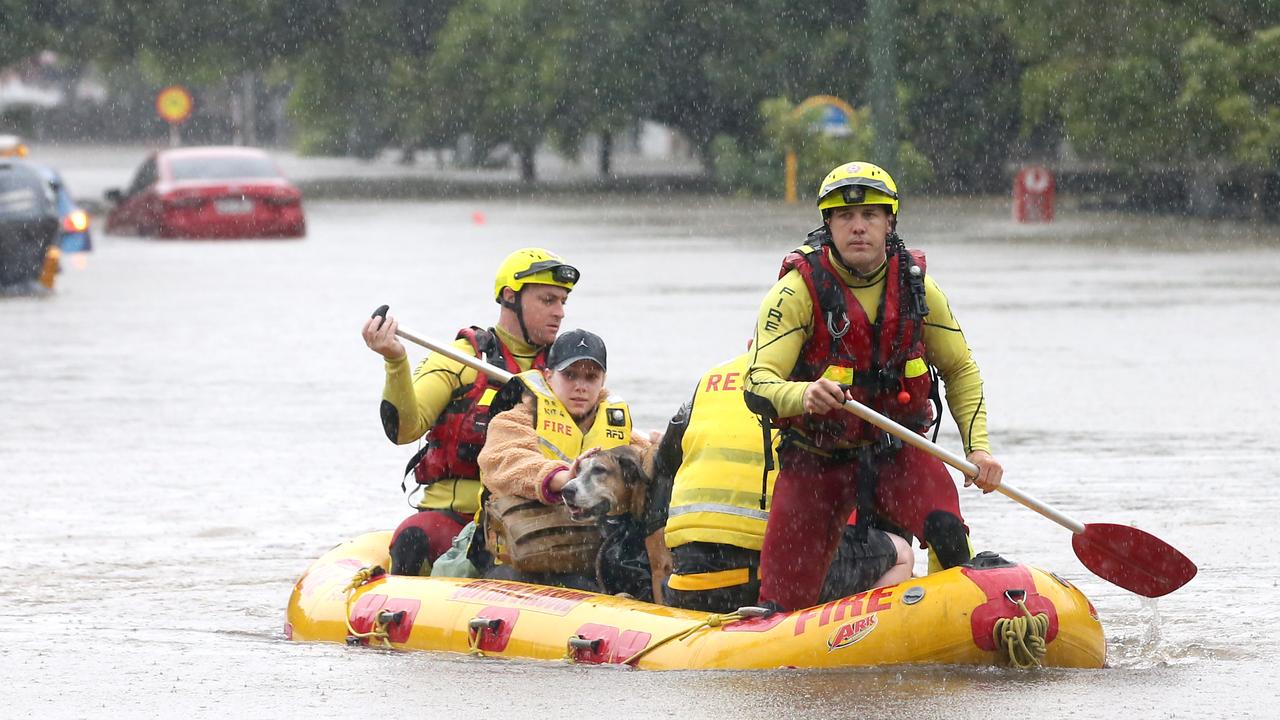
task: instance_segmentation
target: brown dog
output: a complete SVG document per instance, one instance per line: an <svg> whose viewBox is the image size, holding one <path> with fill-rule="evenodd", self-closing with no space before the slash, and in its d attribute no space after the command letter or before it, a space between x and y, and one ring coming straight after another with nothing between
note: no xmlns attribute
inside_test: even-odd
<svg viewBox="0 0 1280 720"><path fill-rule="evenodd" d="M661 605L661 585L670 572L671 560L661 529L649 535L645 528L656 443L643 451L633 446L623 446L588 454L576 463L576 474L560 492L574 520L597 519L605 536L596 563L597 580L603 591L609 594L626 593L640 599L651 599Z"/></svg>

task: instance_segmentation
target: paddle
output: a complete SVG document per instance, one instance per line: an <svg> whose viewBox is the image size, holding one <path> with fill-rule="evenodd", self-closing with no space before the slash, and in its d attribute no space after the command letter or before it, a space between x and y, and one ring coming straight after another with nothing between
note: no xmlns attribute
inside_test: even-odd
<svg viewBox="0 0 1280 720"><path fill-rule="evenodd" d="M1133 527L1103 523L1082 524L1052 507L1002 482L996 490L1073 532L1072 546L1081 563L1098 576L1122 588L1147 597L1160 597L1181 587L1196 575L1197 566L1178 550L1152 535ZM964 458L931 442L922 436L854 400L846 400L844 407L855 415L939 459L971 478L978 474L978 467Z"/></svg>
<svg viewBox="0 0 1280 720"><path fill-rule="evenodd" d="M396 335L404 339L426 348L437 352L449 358L476 370L487 374L492 378L502 383L505 383L514 376L505 370L490 364L478 358L461 352L451 345L436 342L422 337L403 327L397 327ZM374 312L371 317L380 317L384 320L389 309L388 305L381 305Z"/></svg>
<svg viewBox="0 0 1280 720"><path fill-rule="evenodd" d="M1002 482L996 490L1073 532L1072 547L1082 563L1098 576L1134 593L1148 597L1159 597L1180 588L1195 576L1197 568L1185 555L1165 542L1137 528L1105 523L1082 524L1052 507ZM968 477L975 477L979 470L974 464L856 401L847 400L845 409L959 470ZM510 373L464 353L449 345L428 340L400 326L395 333L399 337L444 355L504 383L513 377ZM383 304L372 315L385 318L388 307Z"/></svg>

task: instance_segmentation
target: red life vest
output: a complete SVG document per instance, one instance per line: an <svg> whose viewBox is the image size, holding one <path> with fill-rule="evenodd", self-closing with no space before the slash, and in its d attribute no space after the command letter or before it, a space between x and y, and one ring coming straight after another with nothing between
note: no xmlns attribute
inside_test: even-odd
<svg viewBox="0 0 1280 720"><path fill-rule="evenodd" d="M814 313L812 334L803 347L789 380L810 382L822 377L829 366L853 369L850 387L854 399L914 430L924 432L932 422L932 377L924 357L923 318L912 302L912 281L920 284L915 291L922 300L925 256L919 249L889 254L877 322L873 324L852 292L841 279L832 264L830 246L825 245L812 250L803 247L784 258L779 278L794 268L801 274L811 297ZM775 421L779 427L793 427L803 431L813 444L822 449L872 441L884 436L882 431L840 408L821 415L809 414ZM912 265L919 268L918 279L909 279ZM912 361L912 377L907 377L907 362Z"/></svg>
<svg viewBox="0 0 1280 720"><path fill-rule="evenodd" d="M479 479L478 455L485 441L490 414L489 405L495 393L503 386L479 371L473 384L456 389L449 402L425 437L426 445L409 462L417 483L426 485L445 479ZM468 340L476 356L515 375L523 371L493 330L484 330L474 326L460 330L456 338ZM540 350L531 366L540 369L546 367L545 350Z"/></svg>

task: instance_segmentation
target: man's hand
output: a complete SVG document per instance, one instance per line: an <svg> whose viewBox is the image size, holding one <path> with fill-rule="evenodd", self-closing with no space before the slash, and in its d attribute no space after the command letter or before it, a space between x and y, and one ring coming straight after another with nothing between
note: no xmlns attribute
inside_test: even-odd
<svg viewBox="0 0 1280 720"><path fill-rule="evenodd" d="M984 450L974 450L967 456L968 460L979 468L979 475L975 478L966 477L965 488L975 484L986 494L994 491L1001 483L1003 472L1003 467L990 453Z"/></svg>
<svg viewBox="0 0 1280 720"><path fill-rule="evenodd" d="M395 334L398 325L395 319L389 316L384 318L376 316L367 320L362 330L362 335L367 346L388 360L397 360L406 356L406 350Z"/></svg>
<svg viewBox="0 0 1280 720"><path fill-rule="evenodd" d="M823 414L841 408L847 398L846 392L835 382L826 378L821 378L808 384L804 392L803 399L805 411L814 414Z"/></svg>

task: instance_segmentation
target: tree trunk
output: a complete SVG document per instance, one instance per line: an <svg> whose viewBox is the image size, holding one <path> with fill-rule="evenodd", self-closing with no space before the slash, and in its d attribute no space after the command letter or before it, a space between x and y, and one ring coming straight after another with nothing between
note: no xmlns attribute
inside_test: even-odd
<svg viewBox="0 0 1280 720"><path fill-rule="evenodd" d="M601 176L606 179L612 177L612 166L613 134L609 131L602 131L600 139L601 145L599 159L599 171Z"/></svg>
<svg viewBox="0 0 1280 720"><path fill-rule="evenodd" d="M870 0L868 11L870 27L876 28L876 32L869 33L868 62L870 73L869 89L872 100L872 123L875 133L875 162L893 172L898 172L898 138L899 134L897 84L898 80L897 43L897 4L886 0Z"/></svg>
<svg viewBox="0 0 1280 720"><path fill-rule="evenodd" d="M712 151L712 145L711 138L708 137L697 141L697 153L704 172L704 176L715 181L716 175L715 158Z"/></svg>
<svg viewBox="0 0 1280 720"><path fill-rule="evenodd" d="M531 183L536 180L535 153L537 148L533 147L523 147L518 152L520 171L520 178L522 182Z"/></svg>
<svg viewBox="0 0 1280 720"><path fill-rule="evenodd" d="M244 145L244 117L243 98L241 93L237 93L234 85L229 78L225 84L229 103L229 113L231 125L231 144L238 146Z"/></svg>
<svg viewBox="0 0 1280 720"><path fill-rule="evenodd" d="M1266 189L1266 173L1260 169L1251 173L1250 184L1251 197L1250 210L1250 218L1254 221L1261 221L1265 219L1265 213L1264 196Z"/></svg>
<svg viewBox="0 0 1280 720"><path fill-rule="evenodd" d="M246 71L242 77L242 134L245 145L258 146L257 119L257 109L256 105L257 93L256 74L252 71Z"/></svg>
<svg viewBox="0 0 1280 720"><path fill-rule="evenodd" d="M1220 207L1220 200L1218 185L1222 170L1205 161L1199 165L1197 171L1191 174L1187 179L1187 192L1188 198L1187 209L1192 216L1201 217L1213 217L1218 214Z"/></svg>

